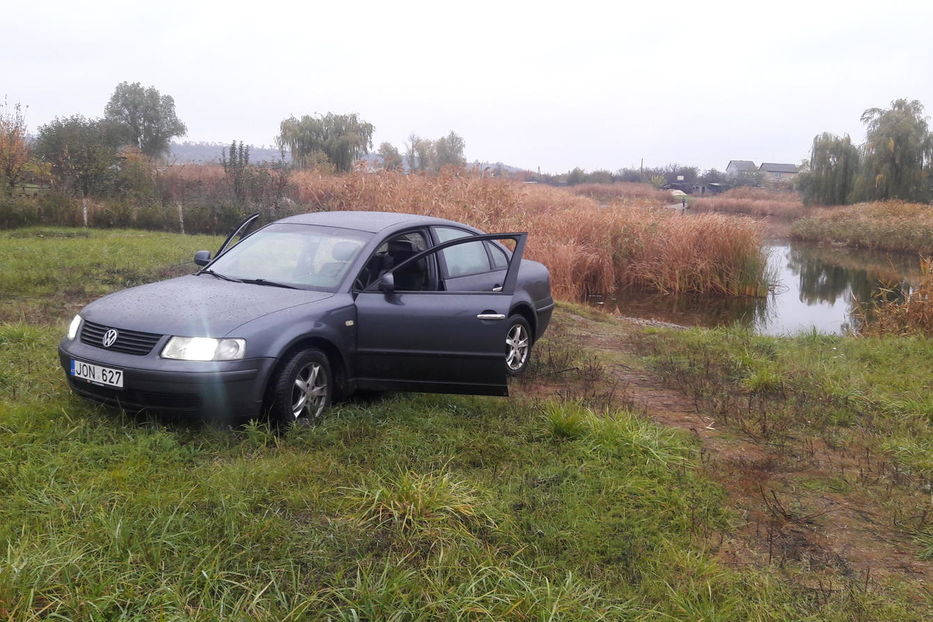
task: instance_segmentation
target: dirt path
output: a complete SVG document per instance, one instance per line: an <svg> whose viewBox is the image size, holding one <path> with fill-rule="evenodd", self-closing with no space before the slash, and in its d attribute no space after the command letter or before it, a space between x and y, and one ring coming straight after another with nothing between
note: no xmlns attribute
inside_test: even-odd
<svg viewBox="0 0 933 622"><path fill-rule="evenodd" d="M709 413L682 393L662 386L660 379L640 366L629 337L638 324L630 322L596 322L569 312L561 329L605 360L608 380L629 404L658 423L688 431L700 440L703 471L725 489L729 505L742 518L736 533L718 534L709 544L726 563L738 566L776 565L804 571L805 588L822 591L833 590L833 581L846 581L860 585L888 579L905 579L924 582L933 578L933 563L919 559L919 547L909 534L894 527L873 491L890 483L872 475L871 457L856 456L832 449L815 439L802 439L800 447L774 447L721 424L716 415ZM854 484L837 491L823 484L841 479Z"/></svg>

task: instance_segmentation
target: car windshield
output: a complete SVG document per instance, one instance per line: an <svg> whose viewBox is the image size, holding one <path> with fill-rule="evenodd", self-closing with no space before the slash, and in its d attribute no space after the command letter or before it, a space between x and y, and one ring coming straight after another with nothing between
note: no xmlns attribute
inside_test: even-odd
<svg viewBox="0 0 933 622"><path fill-rule="evenodd" d="M247 237L218 258L210 267L210 271L220 276L262 284L277 285L311 289L334 290L339 284L371 234L347 229L297 224L273 224Z"/></svg>

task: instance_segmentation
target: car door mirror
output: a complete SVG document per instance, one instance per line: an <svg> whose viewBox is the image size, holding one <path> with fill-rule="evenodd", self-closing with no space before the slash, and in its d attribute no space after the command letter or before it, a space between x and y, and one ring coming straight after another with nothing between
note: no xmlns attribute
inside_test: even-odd
<svg viewBox="0 0 933 622"><path fill-rule="evenodd" d="M395 289L395 284L394 275L391 273L385 273L379 277L378 282L378 289L386 294L392 293Z"/></svg>
<svg viewBox="0 0 933 622"><path fill-rule="evenodd" d="M195 253L194 258L194 263L198 266L204 267L209 263L211 259L211 255L210 251L206 250L200 250Z"/></svg>

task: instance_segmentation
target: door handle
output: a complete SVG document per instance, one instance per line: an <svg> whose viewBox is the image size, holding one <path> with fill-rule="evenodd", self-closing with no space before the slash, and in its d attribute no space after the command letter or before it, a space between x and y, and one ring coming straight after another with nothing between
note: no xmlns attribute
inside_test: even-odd
<svg viewBox="0 0 933 622"><path fill-rule="evenodd" d="M502 320L506 319L506 315L497 313L481 313L476 316L478 320Z"/></svg>
<svg viewBox="0 0 933 622"><path fill-rule="evenodd" d="M492 288L492 292L501 292L502 290L502 285L496 285L496 286Z"/></svg>

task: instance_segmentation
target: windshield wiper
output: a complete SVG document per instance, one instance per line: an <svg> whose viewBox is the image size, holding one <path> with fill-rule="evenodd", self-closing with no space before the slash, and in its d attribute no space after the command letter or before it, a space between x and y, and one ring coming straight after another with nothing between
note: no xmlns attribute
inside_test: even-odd
<svg viewBox="0 0 933 622"><path fill-rule="evenodd" d="M211 269L203 269L197 273L198 275L203 274L209 274L213 276L227 281L236 282L243 282L239 279L233 278L216 272Z"/></svg>
<svg viewBox="0 0 933 622"><path fill-rule="evenodd" d="M261 278L257 278L255 279L241 279L240 282L251 284L270 286L292 289L300 289L294 286L286 284L268 280Z"/></svg>

